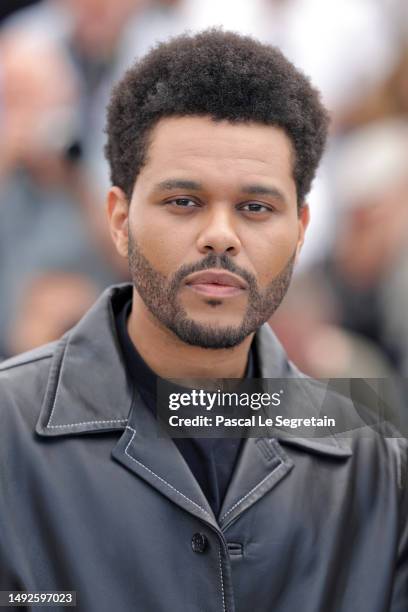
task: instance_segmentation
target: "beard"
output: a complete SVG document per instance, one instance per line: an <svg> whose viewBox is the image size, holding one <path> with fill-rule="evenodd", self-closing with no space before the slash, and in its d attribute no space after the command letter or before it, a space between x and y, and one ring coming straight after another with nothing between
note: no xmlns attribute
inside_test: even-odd
<svg viewBox="0 0 408 612"><path fill-rule="evenodd" d="M225 254L219 256L212 253L196 264L186 264L180 267L172 277L168 278L157 271L143 254L129 230L128 254L129 270L133 284L145 305L156 320L172 332L182 341L190 345L210 349L222 349L234 347L242 343L247 336L254 332L271 317L281 303L290 285L296 254L296 250L283 269L269 284L265 289L260 290L254 276L238 266ZM206 270L212 268L224 269L240 276L247 282L248 302L241 324L233 326L220 326L201 323L189 317L178 297L178 293L185 277L195 272ZM207 304L215 306L223 303L218 299L207 299Z"/></svg>

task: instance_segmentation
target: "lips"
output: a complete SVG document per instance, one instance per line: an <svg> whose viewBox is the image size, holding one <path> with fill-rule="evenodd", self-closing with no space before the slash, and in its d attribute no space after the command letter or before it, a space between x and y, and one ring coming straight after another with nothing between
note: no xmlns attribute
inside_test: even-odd
<svg viewBox="0 0 408 612"><path fill-rule="evenodd" d="M245 281L239 277L233 274L225 272L206 271L204 272L199 272L188 276L185 282L188 285L210 285L210 284L246 289L247 285Z"/></svg>
<svg viewBox="0 0 408 612"><path fill-rule="evenodd" d="M195 291L208 296L226 297L233 296L240 294L247 288L246 282L237 275L222 271L206 271L202 272L198 272L188 276L185 282L185 285Z"/></svg>

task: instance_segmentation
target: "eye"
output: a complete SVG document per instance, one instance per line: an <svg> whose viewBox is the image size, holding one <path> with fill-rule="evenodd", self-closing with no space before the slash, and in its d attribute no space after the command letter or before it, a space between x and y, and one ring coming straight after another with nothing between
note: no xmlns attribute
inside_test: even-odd
<svg viewBox="0 0 408 612"><path fill-rule="evenodd" d="M167 201L166 204L169 205L173 206L176 208L181 208L179 209L198 207L197 203L193 200L189 198L174 198L174 199Z"/></svg>
<svg viewBox="0 0 408 612"><path fill-rule="evenodd" d="M274 212L272 208L263 204L256 202L250 202L240 207L240 210L244 210L242 211L247 212L258 214L265 213L269 213Z"/></svg>

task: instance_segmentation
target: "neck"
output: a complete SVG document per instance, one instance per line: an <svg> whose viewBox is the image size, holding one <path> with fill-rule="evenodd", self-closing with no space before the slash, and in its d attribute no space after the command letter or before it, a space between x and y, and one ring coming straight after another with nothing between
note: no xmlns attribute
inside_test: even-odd
<svg viewBox="0 0 408 612"><path fill-rule="evenodd" d="M160 324L146 308L136 291L133 290L132 310L128 320L128 333L138 352L151 369L161 378L242 378L245 373L249 350L254 334L249 335L239 346L228 349L207 349L189 345L179 339L176 335Z"/></svg>

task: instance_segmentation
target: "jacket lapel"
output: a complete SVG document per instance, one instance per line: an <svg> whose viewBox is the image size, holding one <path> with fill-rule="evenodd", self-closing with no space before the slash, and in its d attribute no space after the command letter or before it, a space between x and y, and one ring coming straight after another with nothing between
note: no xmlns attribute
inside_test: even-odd
<svg viewBox="0 0 408 612"><path fill-rule="evenodd" d="M124 428L127 422L132 400L132 391L128 381L118 346L112 303L112 298L123 296L125 287L121 285L107 289L76 326L64 335L58 343L52 359L46 392L35 431L41 436L54 436L84 433L100 432Z"/></svg>
<svg viewBox="0 0 408 612"><path fill-rule="evenodd" d="M171 438L159 426L157 421L152 414L144 404L142 399L137 392L126 431L112 452L113 457L156 489L162 494L183 509L210 524L217 526L215 518L206 498L186 462Z"/></svg>
<svg viewBox="0 0 408 612"><path fill-rule="evenodd" d="M347 458L352 454L348 444L330 435L324 438L298 438L279 433L276 429L267 429L267 437L248 437L245 442L219 515L219 523L223 531L245 511L275 487L295 468L295 464L282 446L295 446L309 452L328 455L337 458ZM305 391L308 385L308 379L297 370L288 360L282 347L268 324L264 324L256 333L255 340L261 379L280 379L291 392L290 408L298 416L309 416L316 415L318 411L311 398ZM287 385L287 379L293 378L292 382ZM298 377L302 381L297 384ZM281 413L285 413L284 406ZM298 387L295 391L294 384Z"/></svg>

